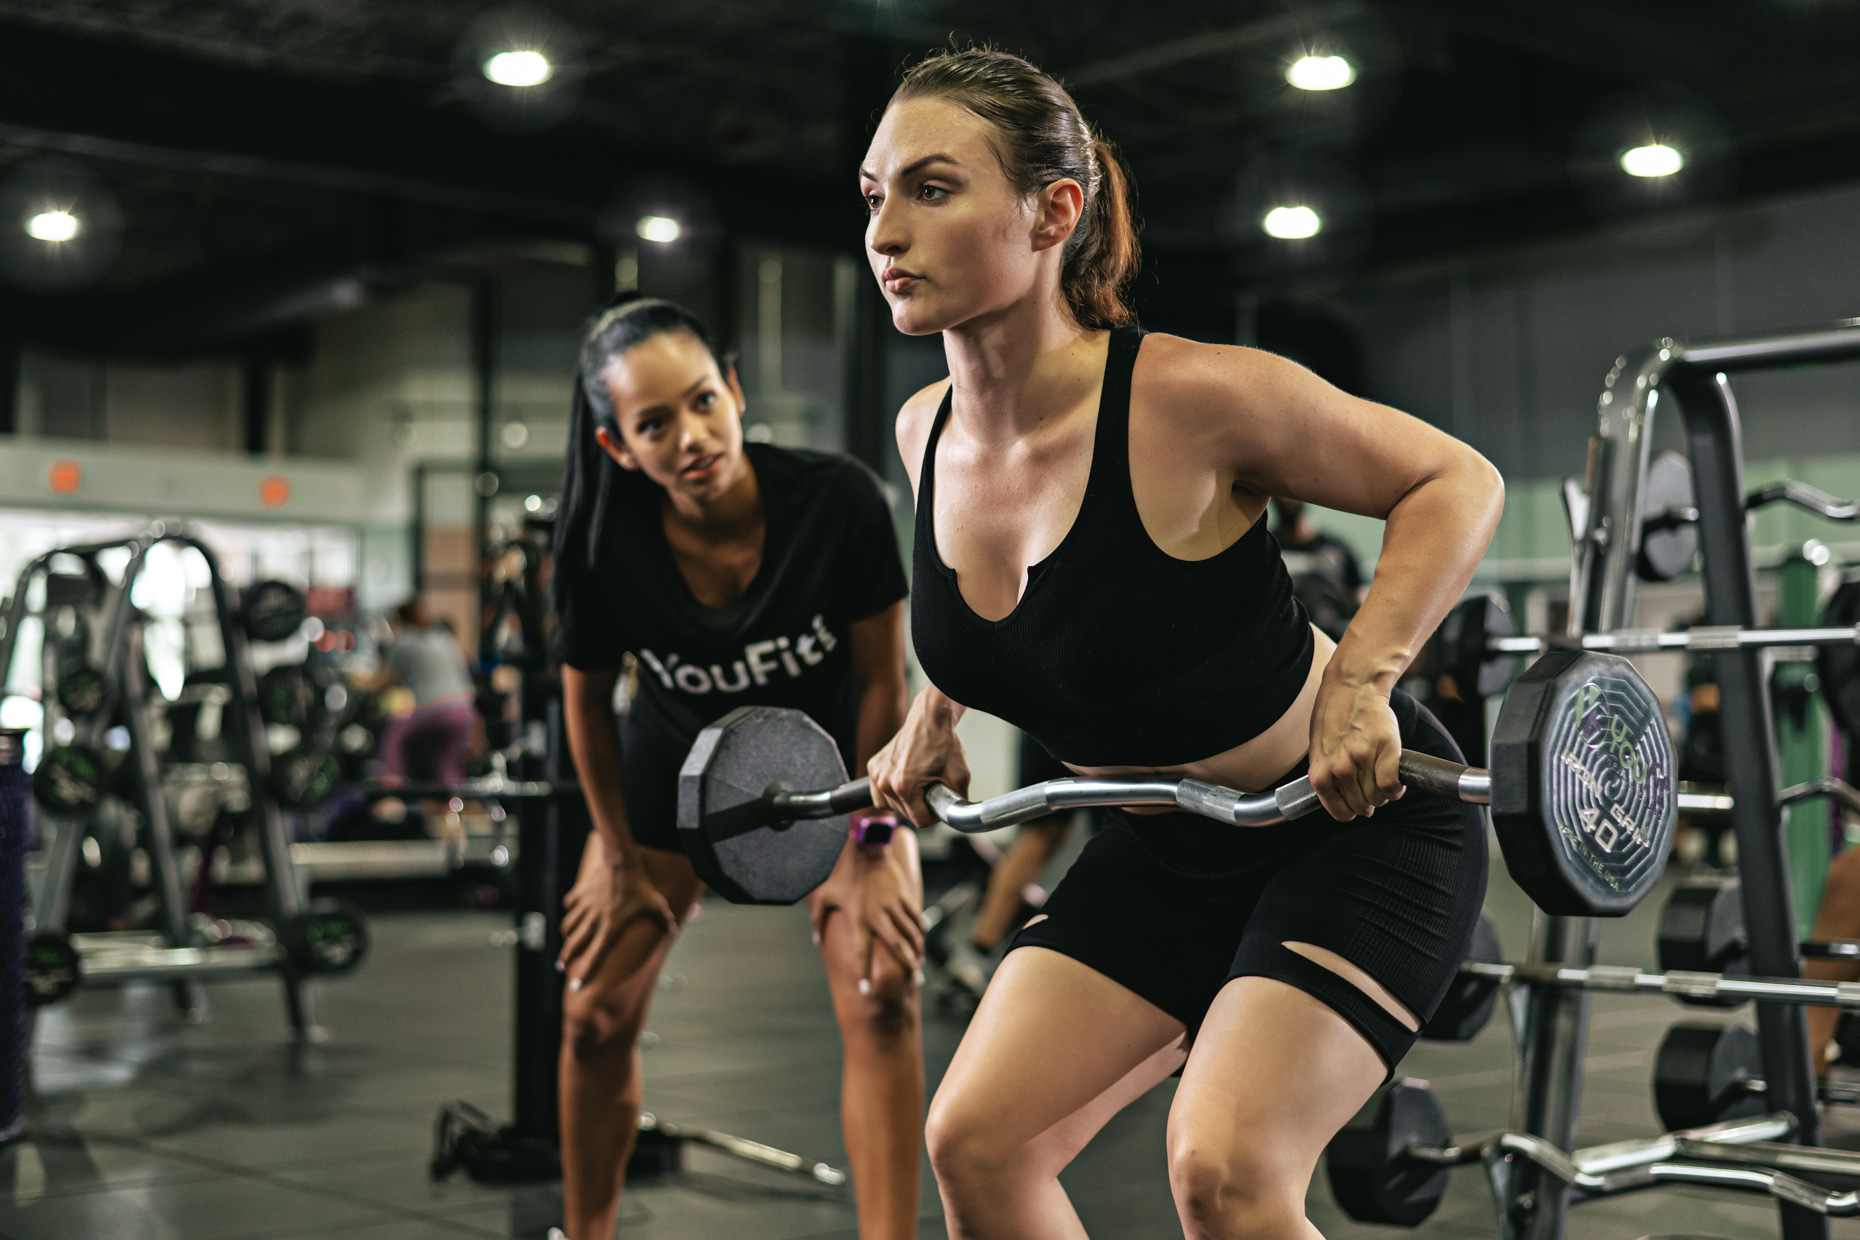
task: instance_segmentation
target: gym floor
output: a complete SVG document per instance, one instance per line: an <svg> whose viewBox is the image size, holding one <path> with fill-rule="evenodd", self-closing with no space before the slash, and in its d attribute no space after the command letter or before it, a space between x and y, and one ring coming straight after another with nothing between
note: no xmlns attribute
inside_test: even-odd
<svg viewBox="0 0 1860 1240"><path fill-rule="evenodd" d="M376 916L373 956L356 975L323 985L320 1012L330 1040L297 1052L284 1036L277 987L259 982L223 984L211 991L213 1020L196 1028L177 1023L164 992L149 986L84 993L40 1019L32 1138L0 1152L0 1238L35 1240L322 1236L354 1240L424 1240L460 1236L539 1238L559 1217L559 1190L429 1181L432 1121L441 1102L464 1097L500 1116L507 1112L511 955L488 941L509 923L503 914L412 912ZM657 1040L646 1050L648 1107L672 1119L707 1125L844 1166L837 1119L838 1043L803 909L747 909L712 901L676 947L649 1025ZM618 1234L640 1240L741 1237L781 1240L856 1238L850 1194L695 1148L681 1177L627 1192ZM1096 1237L1177 1237L1162 1146L1172 1081L1117 1117L1066 1177L1087 1226ZM1597 996L1591 1023L1581 1139L1585 1145L1654 1132L1649 1080L1654 1047L1665 1024L1711 1014L1655 998ZM1679 1188L1579 1206L1570 1219L1571 1240L1681 1232L1726 1237L1775 1236L1776 1211L1762 1198ZM1471 1045L1420 1044L1403 1073L1431 1080L1459 1133L1499 1127L1508 1119L1511 1035L1496 1021ZM1444 1204L1418 1235L1489 1238L1495 1230L1481 1173L1457 1170ZM1656 895L1633 917L1604 926L1603 959L1624 964L1651 959ZM1526 944L1528 905L1495 864L1489 904L1511 955ZM1310 1193L1311 1217L1331 1240L1399 1235L1345 1220L1319 1176ZM933 1086L961 1036L963 1021L930 1005L925 1042ZM940 1206L926 1168L922 1236L943 1236ZM1860 1147L1835 1114L1826 1133L1831 1144ZM1835 1236L1860 1237L1860 1223L1836 1222Z"/></svg>

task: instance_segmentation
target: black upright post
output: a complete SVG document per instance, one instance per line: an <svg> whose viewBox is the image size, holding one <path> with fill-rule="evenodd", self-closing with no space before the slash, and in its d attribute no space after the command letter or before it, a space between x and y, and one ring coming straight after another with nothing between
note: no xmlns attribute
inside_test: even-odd
<svg viewBox="0 0 1860 1240"><path fill-rule="evenodd" d="M490 540L490 506L499 484L494 451L499 301L493 277L486 275L472 285L472 344L476 405L476 455L473 484L475 547L472 559L473 571L480 563ZM475 659L483 656L478 647L478 634L473 633L471 652ZM481 584L481 591L488 591L490 584L487 578ZM489 598L481 597L481 607Z"/></svg>
<svg viewBox="0 0 1860 1240"><path fill-rule="evenodd" d="M1788 862L1782 841L1774 721L1757 648L1720 651L1714 656L1721 700L1720 718L1738 856L1752 972L1761 976L1799 978L1801 969ZM1687 369L1670 380L1685 422L1696 489L1708 624L1750 627L1758 623L1756 586L1747 533L1740 427L1734 399L1725 375ZM1798 1120L1797 1141L1818 1145L1818 1097L1808 1049L1804 1009L1794 1004L1757 1004L1758 1034L1766 1083L1765 1108L1790 1112ZM1827 1219L1805 1207L1784 1203L1780 1205L1783 1240L1828 1240Z"/></svg>
<svg viewBox="0 0 1860 1240"><path fill-rule="evenodd" d="M577 797L522 802L519 817L518 949L516 955L512 1129L517 1136L555 1143L559 1132L558 1073L563 1024L563 976L554 966L561 947L560 920L563 896L577 869L588 825L585 804ZM553 686L546 705L549 745L542 763L542 778L558 784L575 778L563 731L559 686Z"/></svg>

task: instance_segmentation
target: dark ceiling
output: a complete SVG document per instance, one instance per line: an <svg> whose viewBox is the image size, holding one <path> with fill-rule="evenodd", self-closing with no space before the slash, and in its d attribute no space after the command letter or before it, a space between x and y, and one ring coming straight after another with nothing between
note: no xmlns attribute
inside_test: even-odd
<svg viewBox="0 0 1860 1240"><path fill-rule="evenodd" d="M157 353L237 346L340 296L341 280L390 281L500 245L588 242L606 205L649 174L674 174L706 188L732 234L839 248L856 246L860 222L851 171L900 63L953 37L1018 50L1067 80L1086 113L1124 150L1138 182L1151 262L1146 298L1232 299L1241 281L1274 286L1299 274L1249 226L1260 194L1291 182L1336 199L1339 228L1298 260L1369 270L1594 228L1600 218L1678 210L1860 178L1860 7L1845 0L1441 0L1278 3L920 0L556 0L545 17L463 0L0 0L0 170L61 154L100 175L123 209L122 251L101 281L79 293L0 292L0 323L22 338ZM573 107L547 127L487 109L471 50L507 22L553 29ZM1652 200L1624 197L1610 144L1648 125L1694 143L1694 166ZM1361 72L1349 89L1320 97L1286 87L1282 67L1296 50L1346 50Z"/></svg>

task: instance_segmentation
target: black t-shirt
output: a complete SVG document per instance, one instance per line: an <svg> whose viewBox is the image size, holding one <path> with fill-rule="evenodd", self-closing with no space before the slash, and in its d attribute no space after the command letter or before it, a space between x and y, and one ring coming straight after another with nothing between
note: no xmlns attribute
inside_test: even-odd
<svg viewBox="0 0 1860 1240"><path fill-rule="evenodd" d="M638 692L622 728L623 778L632 833L640 843L675 851L676 776L699 730L740 705L775 705L803 710L835 737L850 768L854 760L858 699L851 663L850 624L877 614L906 596L907 587L889 508L874 476L851 459L823 453L748 443L745 447L760 484L766 523L761 566L742 598L725 610L706 608L694 598L663 535L661 489L634 474L622 478L611 501L596 563L570 596L560 600L558 643L563 662L583 670L613 669L629 651L639 659Z"/></svg>

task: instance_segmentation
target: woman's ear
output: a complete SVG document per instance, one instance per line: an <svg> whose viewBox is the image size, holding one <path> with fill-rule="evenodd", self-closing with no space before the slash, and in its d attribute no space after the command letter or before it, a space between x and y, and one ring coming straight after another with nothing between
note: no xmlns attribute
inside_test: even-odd
<svg viewBox="0 0 1860 1240"><path fill-rule="evenodd" d="M1034 226L1034 247L1036 251L1065 244L1081 221L1084 204L1084 193L1078 182L1070 178L1061 178L1044 187L1037 196Z"/></svg>
<svg viewBox="0 0 1860 1240"><path fill-rule="evenodd" d="M621 467L630 471L638 471L640 467L637 459L608 426L597 426L595 432L595 436L600 447Z"/></svg>
<svg viewBox="0 0 1860 1240"><path fill-rule="evenodd" d="M747 413L746 399L735 366L731 365L725 368L724 374L725 382L737 406L739 418Z"/></svg>

